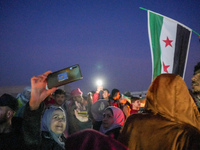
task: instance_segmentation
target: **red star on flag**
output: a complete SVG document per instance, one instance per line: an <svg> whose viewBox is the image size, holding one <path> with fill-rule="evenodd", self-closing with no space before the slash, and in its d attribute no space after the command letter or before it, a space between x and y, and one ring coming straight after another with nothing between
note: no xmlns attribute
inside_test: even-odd
<svg viewBox="0 0 200 150"><path fill-rule="evenodd" d="M171 42L174 40L169 40L168 36L166 40L162 40L166 43L165 47L169 46L168 45L172 47Z"/></svg>
<svg viewBox="0 0 200 150"><path fill-rule="evenodd" d="M167 68L171 65L165 65L163 61L163 68L164 72L168 73L168 72Z"/></svg>

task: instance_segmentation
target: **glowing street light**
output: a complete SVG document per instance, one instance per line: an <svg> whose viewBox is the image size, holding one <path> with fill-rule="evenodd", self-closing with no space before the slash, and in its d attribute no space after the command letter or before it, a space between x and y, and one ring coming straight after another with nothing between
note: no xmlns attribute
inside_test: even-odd
<svg viewBox="0 0 200 150"><path fill-rule="evenodd" d="M97 86L102 86L103 83L102 80L98 79L96 82Z"/></svg>

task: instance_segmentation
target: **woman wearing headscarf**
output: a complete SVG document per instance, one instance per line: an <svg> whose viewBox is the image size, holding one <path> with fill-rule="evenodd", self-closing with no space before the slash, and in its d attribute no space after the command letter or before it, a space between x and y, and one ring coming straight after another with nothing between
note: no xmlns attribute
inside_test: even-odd
<svg viewBox="0 0 200 150"><path fill-rule="evenodd" d="M42 118L41 130L42 132L42 138L44 138L43 140L42 143L44 143L43 141L47 141L45 140L48 139L46 144L43 144L45 147L47 143L49 146L50 145L57 145L58 149L63 148L64 150L64 146L65 138L63 134L64 131L66 127L66 119L64 110L60 107L51 107L48 109L46 109ZM49 139L51 139L51 140L50 144L48 144L49 143ZM55 144L52 144L53 143Z"/></svg>
<svg viewBox="0 0 200 150"><path fill-rule="evenodd" d="M66 128L66 118L64 110L60 107L53 106L48 109L45 110L44 115L43 112L44 104L43 102L46 97L51 93L53 93L56 89L57 88L53 88L49 90L46 90L45 85L46 87L46 79L47 75L51 72L47 72L42 75L40 75L36 77L32 77L31 80L31 98L29 102L26 106L25 108L24 117L24 122L23 126L24 130L24 138L27 149L47 150L51 149L52 150L61 150L65 149L65 138L63 134Z"/></svg>
<svg viewBox="0 0 200 150"><path fill-rule="evenodd" d="M125 120L124 114L120 108L114 106L110 106L106 108L104 112L103 117L102 123L100 127L100 132L110 136L114 138L115 139L117 139L118 136L121 128Z"/></svg>
<svg viewBox="0 0 200 150"><path fill-rule="evenodd" d="M133 114L128 117L126 121L118 138L119 141L125 145L131 150L150 150L148 149L155 150L179 150L188 149L195 150L200 149L200 115L196 106L190 95L186 85L182 78L178 75L170 74L161 74L154 79L147 92L147 96L146 100L145 111L147 113L137 114Z"/></svg>

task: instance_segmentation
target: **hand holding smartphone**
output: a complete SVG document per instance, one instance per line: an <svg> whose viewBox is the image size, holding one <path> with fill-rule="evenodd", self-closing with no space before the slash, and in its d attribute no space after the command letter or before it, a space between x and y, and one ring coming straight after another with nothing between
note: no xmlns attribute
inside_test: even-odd
<svg viewBox="0 0 200 150"><path fill-rule="evenodd" d="M61 70L51 73L47 76L47 82L46 89L51 89L53 87L58 87L62 85L63 85L79 80L83 78L80 68L81 67L77 64L72 66L71 66Z"/></svg>

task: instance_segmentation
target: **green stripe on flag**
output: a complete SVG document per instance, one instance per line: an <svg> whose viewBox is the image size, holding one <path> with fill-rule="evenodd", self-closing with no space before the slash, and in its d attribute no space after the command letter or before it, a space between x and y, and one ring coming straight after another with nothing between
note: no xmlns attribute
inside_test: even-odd
<svg viewBox="0 0 200 150"><path fill-rule="evenodd" d="M149 12L149 20L151 41L152 48L153 60L153 79L158 75L161 73L161 72L162 65L160 60L161 55L160 38L161 32L163 21L163 17L159 15Z"/></svg>

